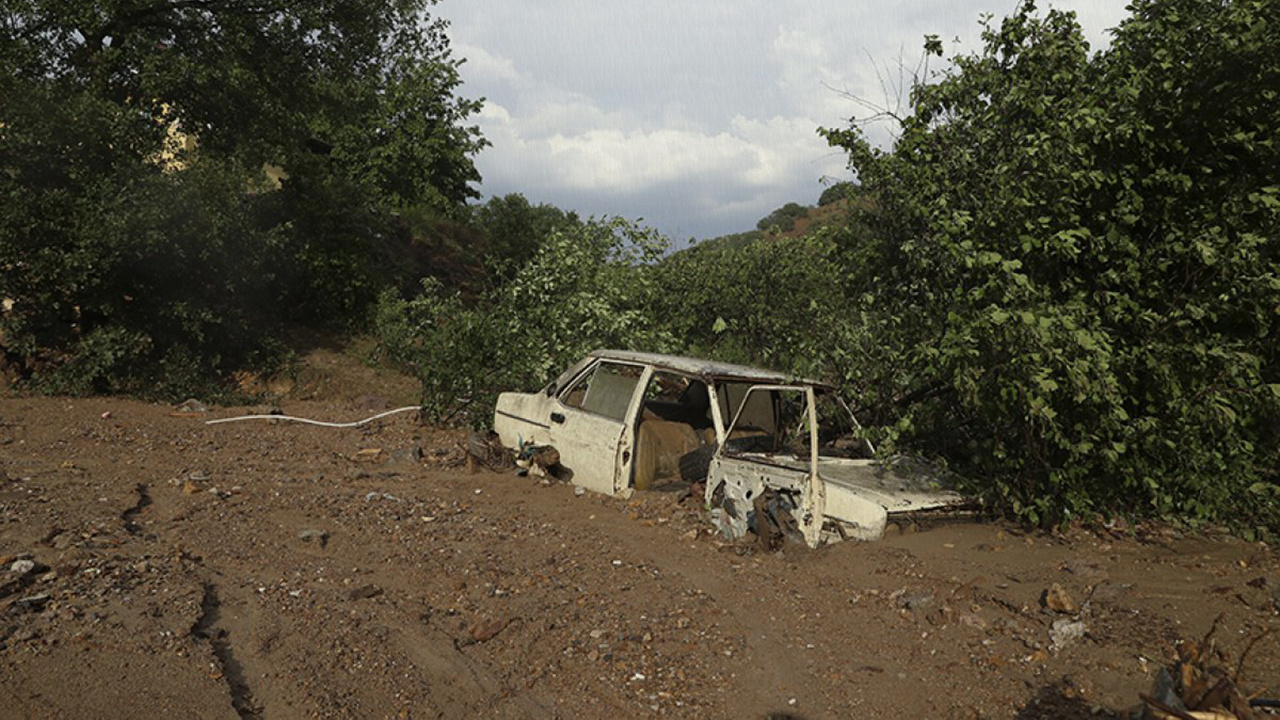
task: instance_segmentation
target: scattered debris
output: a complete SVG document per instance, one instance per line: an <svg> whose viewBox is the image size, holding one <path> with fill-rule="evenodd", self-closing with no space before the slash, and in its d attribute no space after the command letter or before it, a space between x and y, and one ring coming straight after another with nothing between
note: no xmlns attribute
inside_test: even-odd
<svg viewBox="0 0 1280 720"><path fill-rule="evenodd" d="M373 584L369 584L355 588L348 592L348 599L353 600L367 599L379 596L383 594L383 590Z"/></svg>
<svg viewBox="0 0 1280 720"><path fill-rule="evenodd" d="M310 542L315 541L322 549L326 546L329 535L328 531L317 529L303 529L298 534L298 538L305 542Z"/></svg>
<svg viewBox="0 0 1280 720"><path fill-rule="evenodd" d="M520 618L513 616L507 616L476 624L472 628L468 640L459 644L463 646L478 643L486 642L494 638L508 626Z"/></svg>
<svg viewBox="0 0 1280 720"><path fill-rule="evenodd" d="M417 466L421 464L424 456L422 448L417 445L392 451L388 459L388 464L393 465L402 465Z"/></svg>
<svg viewBox="0 0 1280 720"><path fill-rule="evenodd" d="M520 469L519 474L540 478L550 476L554 478L559 477L561 456L558 450L552 446L542 445L525 444L517 451L515 463Z"/></svg>
<svg viewBox="0 0 1280 720"><path fill-rule="evenodd" d="M929 607L933 604L935 597L932 592L922 591L910 591L906 588L902 588L889 595L889 599L894 602L896 607L906 610L913 611L925 609Z"/></svg>
<svg viewBox="0 0 1280 720"><path fill-rule="evenodd" d="M1059 618L1053 622L1049 632L1051 644L1054 650L1060 650L1083 638L1088 628L1083 621L1064 618Z"/></svg>
<svg viewBox="0 0 1280 720"><path fill-rule="evenodd" d="M482 466L494 472L502 472L508 470L515 465L513 452L502 445L500 437L496 432L491 431L487 433L472 433L468 438L466 445L466 465L469 473L474 473Z"/></svg>
<svg viewBox="0 0 1280 720"><path fill-rule="evenodd" d="M1057 583L1053 583L1049 588L1045 590L1041 598L1041 605L1057 613L1072 614L1079 612L1080 607L1066 590Z"/></svg>
<svg viewBox="0 0 1280 720"><path fill-rule="evenodd" d="M188 413L205 413L209 412L209 407L202 402L194 398L189 398L174 408L175 412Z"/></svg>
<svg viewBox="0 0 1280 720"><path fill-rule="evenodd" d="M1232 671L1226 652L1219 648L1213 636L1223 615L1219 614L1201 641L1182 641L1177 648L1178 660L1170 667L1163 667L1158 671L1150 693L1139 693L1143 703L1140 718L1191 720L1254 720L1260 716L1253 708L1280 706L1278 702L1247 695L1238 687L1249 654L1256 644L1275 630L1267 630L1249 639Z"/></svg>

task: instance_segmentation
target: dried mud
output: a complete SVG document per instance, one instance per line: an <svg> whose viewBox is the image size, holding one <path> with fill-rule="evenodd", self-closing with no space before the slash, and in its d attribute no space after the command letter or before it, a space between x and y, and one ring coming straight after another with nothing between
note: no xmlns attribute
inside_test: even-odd
<svg viewBox="0 0 1280 720"><path fill-rule="evenodd" d="M1249 638L1280 626L1277 554L1262 544L1154 529L1036 534L989 521L900 529L878 543L843 543L814 552L790 544L776 554L722 542L706 530L699 505L675 492L641 492L629 501L575 494L572 487L462 466L463 435L421 427L409 413L350 430L271 422L204 425L204 418L238 415L244 408L216 408L206 416L120 399L9 398L0 401L0 711L6 717L448 718L479 717L803 717L1108 717L1132 708L1181 639L1199 636L1220 613L1219 642L1238 653ZM1280 695L1280 649L1273 635L1251 650L1241 686ZM365 417L357 402L324 400L285 403L288 414L335 420Z"/></svg>

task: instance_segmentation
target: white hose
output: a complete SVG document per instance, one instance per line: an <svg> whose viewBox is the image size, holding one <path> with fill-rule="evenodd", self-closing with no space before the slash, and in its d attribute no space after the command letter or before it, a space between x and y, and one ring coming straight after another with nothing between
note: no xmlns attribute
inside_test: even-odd
<svg viewBox="0 0 1280 720"><path fill-rule="evenodd" d="M216 424L249 420L285 420L332 428L346 428L357 427L381 418L404 412L422 409L422 406L406 406L378 414L360 421L345 423L334 423L314 420L305 418L282 415L251 415L217 419L206 421L206 425Z"/></svg>

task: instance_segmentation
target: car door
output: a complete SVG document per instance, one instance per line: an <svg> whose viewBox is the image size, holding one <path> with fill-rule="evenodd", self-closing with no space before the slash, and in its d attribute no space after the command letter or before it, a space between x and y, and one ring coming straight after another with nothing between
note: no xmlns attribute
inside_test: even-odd
<svg viewBox="0 0 1280 720"><path fill-rule="evenodd" d="M805 386L759 385L748 389L726 434L726 439L711 460L705 492L715 524L728 537L742 537L753 522L757 496L772 492L787 506L807 544L815 548L821 536L825 499L824 487L817 477L817 437L813 389Z"/></svg>
<svg viewBox="0 0 1280 720"><path fill-rule="evenodd" d="M618 477L629 477L633 434L629 419L633 417L638 395L648 374L645 366L602 359L582 373L559 394L548 416L550 442L559 452L561 465L570 471L572 483L597 492L612 495L618 490Z"/></svg>

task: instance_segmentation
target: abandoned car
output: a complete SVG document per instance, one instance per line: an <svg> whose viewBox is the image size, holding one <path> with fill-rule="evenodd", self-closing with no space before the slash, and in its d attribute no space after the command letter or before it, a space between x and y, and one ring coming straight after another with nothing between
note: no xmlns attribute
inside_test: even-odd
<svg viewBox="0 0 1280 720"><path fill-rule="evenodd" d="M956 510L968 502L920 463L877 461L871 442L862 437L854 415L830 386L751 367L681 357L626 351L598 350L569 369L538 393L501 393L496 406L494 427L503 445L518 451L533 447L554 446L565 476L574 484L599 493L626 497L635 491L705 481L705 499L717 528L729 538L742 537L751 530L762 537L802 539L810 547L838 539L878 539L893 516Z"/></svg>

